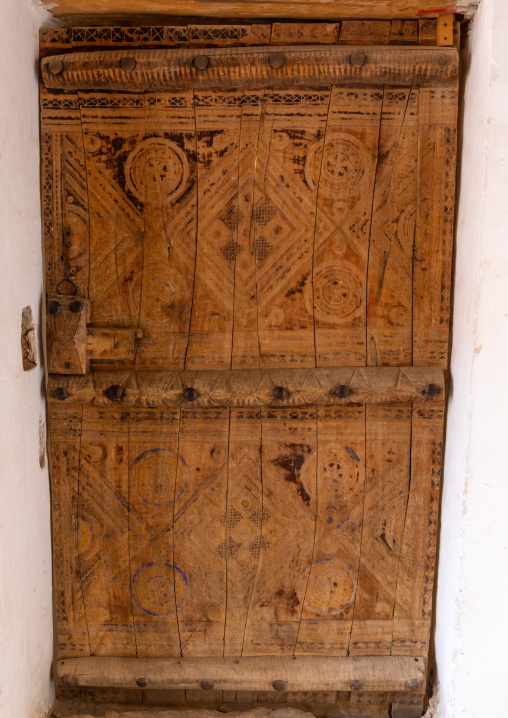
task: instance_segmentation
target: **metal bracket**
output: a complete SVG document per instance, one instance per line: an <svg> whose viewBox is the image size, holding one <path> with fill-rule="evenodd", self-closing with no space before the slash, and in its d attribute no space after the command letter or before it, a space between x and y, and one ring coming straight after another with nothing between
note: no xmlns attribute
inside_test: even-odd
<svg viewBox="0 0 508 718"><path fill-rule="evenodd" d="M454 42L454 13L444 14L439 16L437 20L437 46L453 46Z"/></svg>

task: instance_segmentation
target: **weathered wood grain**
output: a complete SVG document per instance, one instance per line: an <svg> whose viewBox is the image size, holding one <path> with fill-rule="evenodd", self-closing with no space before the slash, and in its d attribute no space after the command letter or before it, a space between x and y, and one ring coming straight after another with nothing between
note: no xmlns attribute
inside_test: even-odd
<svg viewBox="0 0 508 718"><path fill-rule="evenodd" d="M434 0L419 0L415 3L404 0L346 0L339 4L330 0L319 2L315 0L299 0L290 3L280 0L268 3L263 0L251 0L247 2L230 2L218 1L208 2L205 7L196 0L173 0L169 3L162 0L153 0L141 3L137 0L58 0L50 4L50 10L58 16L88 15L97 16L107 14L111 15L156 14L170 16L192 16L248 18L256 17L261 18L280 17L300 19L327 19L359 17L370 18L390 18L399 16L403 18L418 17L424 15L437 16L442 12L436 5ZM470 16L477 5L476 0L457 0L446 7L446 12L466 13Z"/></svg>
<svg viewBox="0 0 508 718"><path fill-rule="evenodd" d="M172 91L185 89L190 86L200 89L241 87L245 89L290 86L322 86L328 84L406 84L451 82L458 77L458 55L455 48L447 48L363 47L293 46L268 46L254 50L250 48L147 50L117 50L59 55L56 61L63 67L58 74L50 71L51 56L41 60L41 72L45 86L50 89L106 90L127 91L160 90ZM283 67L273 68L269 59L278 53L284 56ZM196 69L194 61L198 56L208 59L204 69ZM132 70L124 70L122 60L136 61ZM363 53L361 61L355 60L355 53Z"/></svg>
<svg viewBox="0 0 508 718"><path fill-rule="evenodd" d="M150 676L150 688L162 688L183 687L189 690L199 689L204 676L218 689L229 690L262 690L276 696L272 683L277 679L285 681L289 690L350 690L350 681L362 680L364 690L378 692L389 690L407 691L406 683L413 678L424 680L426 665L425 659L408 657L358 657L354 658L304 657L289 658L264 656L238 660L233 658L141 659L129 659L97 657L66 659L57 662L57 674L60 679L67 675L74 677L78 686L136 687L136 680L141 676Z"/></svg>
<svg viewBox="0 0 508 718"><path fill-rule="evenodd" d="M56 52L65 68L52 79L78 78L79 93L42 88L43 205L48 293L66 306L83 300L80 363L49 373L58 657L127 656L128 674L92 667L105 683L93 688L80 668L76 688L81 695L142 696L138 678L147 679L146 691L178 691L178 701L207 706L238 700L268 703L337 699L351 711L373 716L418 711L425 686L423 661L429 645L436 544L448 333L455 154L457 49L436 48L436 20L380 20L373 17L324 23L180 24L152 27L74 27L44 32L44 68ZM111 84L111 91L88 91L68 64L84 57ZM421 665L418 689L409 695L404 671ZM190 61L210 56L210 68L199 72ZM281 52L286 63L272 69L269 57ZM127 57L139 60L134 70L117 63ZM217 671L204 691L205 666ZM352 691L349 680L367 680L361 691ZM286 691L274 691L273 680L287 680ZM50 334L58 327L49 313ZM170 662L150 663L155 655Z"/></svg>
<svg viewBox="0 0 508 718"><path fill-rule="evenodd" d="M98 371L82 376L51 375L48 384L48 400L52 403L59 402L90 404L98 406L167 406L193 406L208 407L231 406L275 406L330 405L369 403L418 402L443 403L445 389L445 373L439 367L331 367L319 369L291 369L171 372ZM185 389L195 389L195 398L186 398ZM281 387L287 390L287 395L280 396L273 391ZM113 386L120 389L112 398L107 391ZM68 396L62 397L57 388L63 388ZM427 394L427 389L432 384L433 392Z"/></svg>
<svg viewBox="0 0 508 718"><path fill-rule="evenodd" d="M317 184L317 214L315 232L315 252L313 268L314 318L316 355L316 366L361 365L366 363L366 302L370 228L383 96L382 87L364 88L353 86L347 89L334 87L331 92L324 146L316 146L308 159L308 181Z"/></svg>
<svg viewBox="0 0 508 718"><path fill-rule="evenodd" d="M413 304L413 365L447 366L450 329L451 276L454 224L454 204L456 175L457 109L457 88L433 88L420 89L419 98L419 116L417 214L414 257Z"/></svg>

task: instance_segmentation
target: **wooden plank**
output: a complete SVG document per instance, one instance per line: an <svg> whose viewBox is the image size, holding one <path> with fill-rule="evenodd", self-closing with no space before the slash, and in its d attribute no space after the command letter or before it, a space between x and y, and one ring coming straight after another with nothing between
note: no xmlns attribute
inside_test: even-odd
<svg viewBox="0 0 508 718"><path fill-rule="evenodd" d="M137 657L182 655L178 628L176 595L183 580L181 572L175 565L173 531L179 437L180 410L133 409L129 411L128 464L129 546L129 570L132 595L132 607ZM132 517L141 523L144 529L136 532L131 530Z"/></svg>
<svg viewBox="0 0 508 718"><path fill-rule="evenodd" d="M227 503L225 520L226 528L226 540L223 548L227 561L227 601L224 646L224 656L241 656L249 606L251 601L257 564L263 545L262 531L265 513L263 509L261 462L261 422L260 409L231 409L229 441Z"/></svg>
<svg viewBox="0 0 508 718"><path fill-rule="evenodd" d="M316 458L317 442L315 409L292 410L288 409L263 409L261 414L262 450L262 501L260 551L257 563L253 590L248 612L242 656L269 655L292 655L295 651L301 614L312 557L313 538L315 533L316 491Z"/></svg>
<svg viewBox="0 0 508 718"><path fill-rule="evenodd" d="M320 86L328 84L386 84L445 83L458 78L458 54L455 48L390 47L320 46L269 46L255 49L245 48L150 50L142 49L65 54L58 56L53 64L53 72L48 68L53 58L47 57L41 61L42 78L46 88L61 89L135 91L181 90L191 86L200 89L241 87L245 89L291 86ZM283 54L283 67L271 67L270 56ZM197 69L193 63L195 58L203 56L208 59L203 70ZM120 62L127 59L136 63L132 70L122 69Z"/></svg>
<svg viewBox="0 0 508 718"><path fill-rule="evenodd" d="M89 325L87 328L86 345L86 351L88 359L92 362L92 366L102 365L107 364L111 369L116 365L134 364L136 353L136 349L137 339L142 336L140 330L117 328L93 327Z"/></svg>
<svg viewBox="0 0 508 718"><path fill-rule="evenodd" d="M377 167L372 212L372 223L369 246L367 276L367 365L399 366L412 365L412 331L413 327L412 304L413 299L412 272L414 235L416 212L418 136L418 92L411 88L401 88L396 90L388 89L384 90Z"/></svg>
<svg viewBox="0 0 508 718"><path fill-rule="evenodd" d="M305 591L295 655L309 654L318 655L348 655L349 642L357 584L364 509L365 483L365 406L356 406L322 408L317 411L317 508L312 560Z"/></svg>
<svg viewBox="0 0 508 718"><path fill-rule="evenodd" d="M136 353L136 369L185 369L191 314L195 268L197 217L197 193L196 138L193 91L187 89L174 95L144 93L144 105L146 136L140 139L126 163L126 179L143 202L143 214L144 218L141 267L132 264L133 280L141 282L139 324L143 331Z"/></svg>
<svg viewBox="0 0 508 718"><path fill-rule="evenodd" d="M352 366L366 364L366 283L370 229L383 93L382 88L366 89L354 87L348 89L332 88L324 148L317 147L307 161L309 181L317 185L318 192L313 271L315 340L316 344L316 365L320 367L341 365Z"/></svg>
<svg viewBox="0 0 508 718"><path fill-rule="evenodd" d="M204 410L181 409L174 523L174 565L180 577L175 586L178 624L183 657L204 656L222 656L224 645L224 632L226 609L226 526L223 518L226 508L228 466L229 409ZM200 688L191 685L178 687Z"/></svg>
<svg viewBox="0 0 508 718"><path fill-rule="evenodd" d="M197 152L197 203L198 219L196 260L190 334L185 366L189 369L228 369L231 365L234 305L235 264L239 246L237 241L238 223L234 221L238 213L238 184L241 107L238 95L232 92L220 98L195 92L195 117Z"/></svg>
<svg viewBox="0 0 508 718"><path fill-rule="evenodd" d="M307 180L308 157L316 147L322 147L329 102L329 91L316 92L291 90L265 94L266 107L262 117L256 166L256 180L250 237L250 245L255 257L256 297L258 317L258 335L261 366L274 367L294 366L315 367L315 352L312 289L313 248L316 210L316 186Z"/></svg>
<svg viewBox="0 0 508 718"><path fill-rule="evenodd" d="M128 177L130 165L145 131L143 95L115 95L81 94L79 100L85 156L90 230L90 321L94 324L133 328L139 325L144 221L144 191L140 196L135 179L133 184Z"/></svg>
<svg viewBox="0 0 508 718"><path fill-rule="evenodd" d="M456 167L457 119L457 88L420 88L419 97L419 137L417 214L413 277L413 365L447 366L449 345L450 326L451 275L453 240Z"/></svg>
<svg viewBox="0 0 508 718"><path fill-rule="evenodd" d="M371 18L390 18L398 16L404 18L417 18L423 15L438 16L441 11L436 5L435 0L420 0L409 2L403 0L345 0L339 4L330 0L319 2L315 0L297 0L293 2L278 0L269 3L263 0L251 0L242 3L237 0L230 2L219 1L207 2L205 7L197 0L173 0L169 3L165 0L152 0L148 2L137 0L59 0L50 2L44 1L57 17L79 15L96 17L119 14L140 16L154 14L165 17L169 20L173 16L195 16L235 18L294 18L311 20L316 19L336 19L356 17ZM456 0L446 7L447 12L464 13L470 17L477 5L476 0Z"/></svg>
<svg viewBox="0 0 508 718"><path fill-rule="evenodd" d="M319 369L292 369L174 372L95 371L84 376L50 375L48 385L48 401L52 403L65 401L104 406L186 406L214 407L223 406L273 406L338 405L350 403L394 403L412 401L416 403L443 403L445 388L445 371L437 367L331 367ZM120 388L117 394L107 394L111 386ZM186 392L193 389L196 393L189 396ZM287 390L281 393L280 388Z"/></svg>
<svg viewBox="0 0 508 718"><path fill-rule="evenodd" d="M134 631L131 595L129 543L146 530L141 521L128 510L128 410L86 407L83 411L83 424L81 440L78 505L80 540L80 552L79 557L83 596L91 650L94 655L113 655L136 656L136 640Z"/></svg>
<svg viewBox="0 0 508 718"><path fill-rule="evenodd" d="M83 410L81 406L69 406L64 408L55 407L49 411L49 428L51 439L50 466L52 513L53 567L55 594L56 643L59 656L64 657L90 655L90 646L80 572L80 522L78 516L78 499L81 427Z"/></svg>
<svg viewBox="0 0 508 718"><path fill-rule="evenodd" d="M117 687L136 688L136 681L141 676L147 677L148 687L164 689L182 687L191 690L199 690L203 678L213 683L217 690L264 691L277 695L272 684L274 680L285 680L288 690L316 691L351 690L350 681L362 680L364 691L407 691L406 683L414 678L422 682L425 678L426 662L424 658L402 657L287 657L260 657L244 658L240 661L234 658L140 659L94 657L60 660L57 664L57 675L61 680L65 675L74 678L77 686Z"/></svg>
<svg viewBox="0 0 508 718"><path fill-rule="evenodd" d="M410 492L408 498L399 566L394 617L398 619L430 619L432 614L432 600L434 581L439 507L439 492L442 456L444 409L436 406L432 408L414 406L412 423L411 470Z"/></svg>
<svg viewBox="0 0 508 718"><path fill-rule="evenodd" d="M109 26L105 17L99 26L88 25L80 27L73 18L73 27L53 29L41 29L39 35L40 57L60 52L75 50L88 50L126 46L133 48L146 46L155 47L188 47L192 36L193 44L198 43L215 46L268 44L273 45L294 44L344 44L417 45L437 46L437 22L435 18L415 20L402 19L390 20L344 20L342 24L337 22L274 22L270 24L258 23L241 25L233 23L211 25L205 22L190 26L183 24L158 24L161 18L151 18L148 26L146 15L142 20L141 27L131 26L118 26L116 22ZM454 21L454 44L457 48L460 31L460 22Z"/></svg>
<svg viewBox="0 0 508 718"><path fill-rule="evenodd" d="M225 216L230 229L236 233L236 245L231 245L234 255L234 299L233 340L231 352L231 368L260 368L260 347L258 329L257 283L257 269L263 258L259 250L262 244L256 243L256 229L252 221L255 196L257 200L256 179L259 185L258 162L261 169L262 163L259 153L264 147L264 132L261 136L261 124L266 125L266 93L262 90L255 92L243 92L240 97L241 105L237 202L229 207Z"/></svg>
<svg viewBox="0 0 508 718"><path fill-rule="evenodd" d="M366 488L360 564L354 614L355 620L382 619L392 619L394 611L397 575L408 496L410 464L411 436L411 405L399 404L395 406L366 406Z"/></svg>
<svg viewBox="0 0 508 718"><path fill-rule="evenodd" d="M41 87L41 182L46 289L48 293L88 296L89 266L89 210L83 136L81 130L78 96L69 94L64 97L53 97Z"/></svg>

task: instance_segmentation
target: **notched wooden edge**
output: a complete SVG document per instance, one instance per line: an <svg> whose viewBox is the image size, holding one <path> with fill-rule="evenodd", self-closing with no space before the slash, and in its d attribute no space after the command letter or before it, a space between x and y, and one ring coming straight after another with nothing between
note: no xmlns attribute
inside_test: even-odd
<svg viewBox="0 0 508 718"><path fill-rule="evenodd" d="M277 46L226 48L170 49L79 52L45 57L41 61L41 71L43 82L48 89L141 91L145 90L172 91L191 87L204 89L240 86L245 89L261 87L275 87L290 84L294 86L317 86L325 84L370 84L444 83L457 79L459 67L458 54L456 48L383 46L284 46ZM283 65L273 67L270 60L273 55L283 56ZM205 57L207 62L199 69L194 64L195 59Z"/></svg>
<svg viewBox="0 0 508 718"><path fill-rule="evenodd" d="M313 369L284 369L213 371L113 371L99 370L80 376L51 374L48 383L48 402L59 405L74 403L102 406L149 407L281 407L288 406L397 403L402 402L444 402L446 387L444 370L438 367L332 367Z"/></svg>
<svg viewBox="0 0 508 718"><path fill-rule="evenodd" d="M409 691L417 695L425 690L426 659L422 657L403 656L307 657L272 657L268 656L233 658L133 658L99 657L90 657L59 660L57 664L57 677L64 685L81 687L139 689L138 678L144 677L143 688L164 689L201 689L202 680L210 681L216 690L276 691L274 681L284 680L288 691L350 691L352 683L361 682L363 691Z"/></svg>

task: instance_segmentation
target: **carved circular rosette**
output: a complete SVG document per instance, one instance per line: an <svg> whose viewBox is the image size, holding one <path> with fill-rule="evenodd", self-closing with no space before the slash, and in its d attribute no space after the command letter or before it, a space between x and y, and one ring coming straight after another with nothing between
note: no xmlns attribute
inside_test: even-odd
<svg viewBox="0 0 508 718"><path fill-rule="evenodd" d="M189 176L189 168L186 155L178 145L166 138L160 137L150 137L140 142L132 151L127 158L125 165L125 175L126 185L129 190L140 202L145 203L147 195L159 197L166 201L176 201L185 190Z"/></svg>

